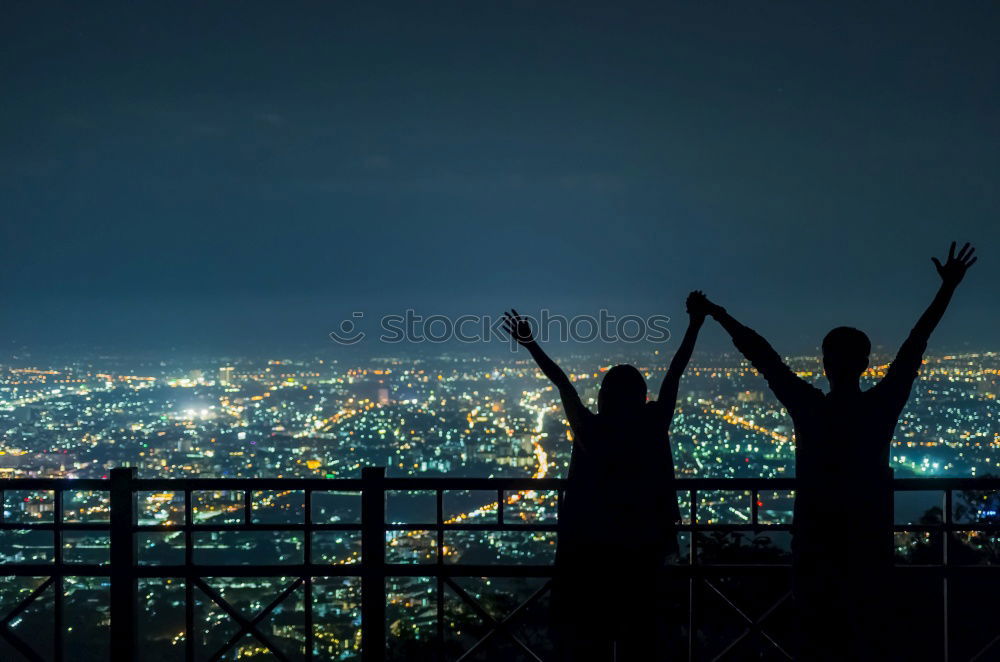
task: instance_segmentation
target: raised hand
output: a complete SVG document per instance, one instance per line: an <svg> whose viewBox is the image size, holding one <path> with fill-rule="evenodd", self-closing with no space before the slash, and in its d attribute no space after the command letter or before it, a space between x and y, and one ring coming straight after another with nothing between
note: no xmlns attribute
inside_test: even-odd
<svg viewBox="0 0 1000 662"><path fill-rule="evenodd" d="M691 291L687 299L687 310L690 315L695 316L705 316L709 315L714 316L727 313L725 309L709 300L701 290Z"/></svg>
<svg viewBox="0 0 1000 662"><path fill-rule="evenodd" d="M944 284L954 288L962 281L966 272L978 259L975 255L975 249L967 242L955 255L956 243L952 241L946 262L942 264L935 256L931 258Z"/></svg>
<svg viewBox="0 0 1000 662"><path fill-rule="evenodd" d="M691 317L700 318L706 317L709 313L710 303L704 293L699 290L690 292L686 300L686 306L687 312Z"/></svg>
<svg viewBox="0 0 1000 662"><path fill-rule="evenodd" d="M528 345L534 342L531 326L527 319L520 315L515 309L511 309L511 311L503 313L505 318L503 324L504 328L511 338L521 345Z"/></svg>

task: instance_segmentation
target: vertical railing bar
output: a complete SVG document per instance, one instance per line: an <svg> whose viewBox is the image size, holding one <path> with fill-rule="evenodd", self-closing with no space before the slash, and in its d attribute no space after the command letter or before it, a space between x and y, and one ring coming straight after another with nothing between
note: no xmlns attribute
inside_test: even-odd
<svg viewBox="0 0 1000 662"><path fill-rule="evenodd" d="M188 576L185 579L185 658L186 662L194 662L195 656L194 625L194 583L192 577Z"/></svg>
<svg viewBox="0 0 1000 662"><path fill-rule="evenodd" d="M57 566L62 566L63 562L63 553L61 536L63 525L63 491L57 488L53 492L53 514L55 526L53 530L54 548L54 561Z"/></svg>
<svg viewBox="0 0 1000 662"><path fill-rule="evenodd" d="M253 507L252 504L252 491L250 488L243 490L243 515L244 526L247 526L253 523L252 514Z"/></svg>
<svg viewBox="0 0 1000 662"><path fill-rule="evenodd" d="M445 588L442 570L444 559L444 524L443 489L436 489L437 557L436 582L437 589L436 596L437 660L444 660L444 592Z"/></svg>
<svg viewBox="0 0 1000 662"><path fill-rule="evenodd" d="M443 509L443 489L436 489L436 528L437 566L443 565L444 522Z"/></svg>
<svg viewBox="0 0 1000 662"><path fill-rule="evenodd" d="M304 560L307 565L312 565L312 536L313 532L312 509L312 490L307 488L304 492L304 512L303 514L305 531L304 548Z"/></svg>
<svg viewBox="0 0 1000 662"><path fill-rule="evenodd" d="M53 538L54 563L59 569L63 569L64 557L62 543L63 513L63 491L57 488L53 490L53 519L54 517Z"/></svg>
<svg viewBox="0 0 1000 662"><path fill-rule="evenodd" d="M689 563L694 566L696 562L696 552L697 544L696 537L697 515L697 505L696 500L697 490L692 488L689 492L690 498L689 511L689 515L691 534L689 549Z"/></svg>
<svg viewBox="0 0 1000 662"><path fill-rule="evenodd" d="M314 649L314 637L312 576L308 574L303 577L304 601L305 655L307 662L313 659ZM313 533L312 526L313 522L312 511L312 489L305 489L303 493L303 514L305 530L304 535L304 560L307 567L312 567L312 543Z"/></svg>
<svg viewBox="0 0 1000 662"><path fill-rule="evenodd" d="M185 565L189 570L193 563L193 539L191 527L193 523L192 502L192 493L190 489L185 488L183 493L184 497L184 522L185 544Z"/></svg>
<svg viewBox="0 0 1000 662"><path fill-rule="evenodd" d="M688 662L694 662L695 622L695 579L692 574L688 579L689 587L689 606L688 629Z"/></svg>
<svg viewBox="0 0 1000 662"><path fill-rule="evenodd" d="M949 542L954 528L953 515L953 494L951 488L944 491L945 497L944 507L945 511L944 522L943 559L943 563L945 566L949 565L950 559L950 547Z"/></svg>
<svg viewBox="0 0 1000 662"><path fill-rule="evenodd" d="M497 514L498 518L498 528L503 529L505 524L504 495L504 490L501 488L497 490L498 498Z"/></svg>
<svg viewBox="0 0 1000 662"><path fill-rule="evenodd" d="M314 655L314 635L313 630L314 626L313 617L313 595L312 576L306 576L303 584L304 592L304 608L305 646L305 659L308 661L312 660Z"/></svg>
<svg viewBox="0 0 1000 662"><path fill-rule="evenodd" d="M385 626L386 596L385 583L386 577L385 556L386 540L384 467L364 467L362 471L362 661L367 662L385 662Z"/></svg>
<svg viewBox="0 0 1000 662"><path fill-rule="evenodd" d="M690 528L689 551L689 566L692 571L689 577L688 659L691 662L695 659L696 626L697 622L696 613L696 598L697 580L693 572L693 568L697 560L696 524L697 518L697 492L694 488L689 493L689 522Z"/></svg>
<svg viewBox="0 0 1000 662"><path fill-rule="evenodd" d="M757 488L753 488L751 491L751 509L752 525L756 532L759 520L759 493Z"/></svg>
<svg viewBox="0 0 1000 662"><path fill-rule="evenodd" d="M65 652L63 617L64 603L63 597L65 588L64 583L65 566L62 542L63 514L63 491L57 488L53 495L54 519L55 526L53 530L54 558L57 573L53 583L53 627L54 631L53 656L54 662L62 662Z"/></svg>
<svg viewBox="0 0 1000 662"><path fill-rule="evenodd" d="M124 467L111 469L110 504L110 550L111 584L110 610L111 616L111 657L115 660L134 660L136 656L136 613L137 603L136 540L134 530L136 519L136 495L134 490L135 468Z"/></svg>
<svg viewBox="0 0 1000 662"><path fill-rule="evenodd" d="M53 646L53 658L55 662L61 662L64 657L65 646L63 621L64 601L64 577L61 567L53 582L53 610L54 622L53 627L55 635Z"/></svg>
<svg viewBox="0 0 1000 662"><path fill-rule="evenodd" d="M949 621L949 581L947 575L947 567L942 577L943 626L942 624L943 634L943 661L948 662L950 649L950 639L949 632L950 628Z"/></svg>
<svg viewBox="0 0 1000 662"><path fill-rule="evenodd" d="M192 493L190 489L185 488L183 492L184 502L184 550L186 575L185 580L185 656L187 662L194 662L195 656L194 601L193 556L193 537L191 528L193 520L192 507Z"/></svg>
<svg viewBox="0 0 1000 662"><path fill-rule="evenodd" d="M948 662L950 655L949 585L950 553L950 543L953 527L953 493L951 489L946 489L944 493L944 524L942 558L943 563L942 580L942 599L943 621L942 625L943 639L943 662Z"/></svg>

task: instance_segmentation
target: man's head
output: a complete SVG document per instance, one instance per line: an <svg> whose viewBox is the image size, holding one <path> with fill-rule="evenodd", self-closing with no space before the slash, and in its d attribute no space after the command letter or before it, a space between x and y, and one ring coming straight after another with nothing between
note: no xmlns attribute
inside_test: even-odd
<svg viewBox="0 0 1000 662"><path fill-rule="evenodd" d="M647 386L644 378L638 369L630 365L617 365L609 370L605 375L602 381L598 397L598 410L600 414L621 415L627 415L637 410L646 402L647 394Z"/></svg>
<svg viewBox="0 0 1000 662"><path fill-rule="evenodd" d="M830 331L824 339L822 345L824 370L832 388L842 385L846 386L856 384L864 371L868 368L871 343L867 335L858 329L851 327L837 327Z"/></svg>

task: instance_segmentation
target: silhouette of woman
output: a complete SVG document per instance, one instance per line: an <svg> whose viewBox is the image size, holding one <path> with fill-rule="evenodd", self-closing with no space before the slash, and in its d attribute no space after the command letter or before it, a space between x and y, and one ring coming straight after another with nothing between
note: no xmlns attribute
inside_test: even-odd
<svg viewBox="0 0 1000 662"><path fill-rule="evenodd" d="M655 660L658 642L656 577L668 554L677 552L676 525L680 518L675 491L673 461L667 432L674 412L680 378L689 361L699 331L705 319L691 304L705 297L698 291L688 296L689 327L663 379L657 401L647 402L647 385L640 371L630 365L616 365L605 374L598 395L598 414L594 414L584 404L569 378L535 341L528 321L514 310L506 314L506 330L516 342L528 350L544 374L557 386L572 434L573 445L565 492L560 501L556 573L553 589L553 618L561 661Z"/></svg>

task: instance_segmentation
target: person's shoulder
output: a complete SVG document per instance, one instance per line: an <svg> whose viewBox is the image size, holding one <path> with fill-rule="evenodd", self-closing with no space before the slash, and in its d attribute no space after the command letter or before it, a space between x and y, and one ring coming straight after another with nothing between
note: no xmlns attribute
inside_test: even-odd
<svg viewBox="0 0 1000 662"><path fill-rule="evenodd" d="M799 378L796 383L796 388L790 389L781 395L781 401L786 407L793 406L805 406L825 402L826 394L820 388L811 383Z"/></svg>
<svg viewBox="0 0 1000 662"><path fill-rule="evenodd" d="M864 392L864 396L871 402L891 401L908 398L912 389L912 385L915 380L897 380L884 378Z"/></svg>
<svg viewBox="0 0 1000 662"><path fill-rule="evenodd" d="M658 400L646 402L641 411L640 418L644 424L655 424L659 425L664 422L664 418L671 413L664 404Z"/></svg>
<svg viewBox="0 0 1000 662"><path fill-rule="evenodd" d="M585 424L591 424L599 418L598 414L592 411L589 407L583 405L578 408L577 412L578 416L577 417L579 421Z"/></svg>
<svg viewBox="0 0 1000 662"><path fill-rule="evenodd" d="M594 436L595 432L599 427L599 416L589 411L570 423L570 428L576 438Z"/></svg>

